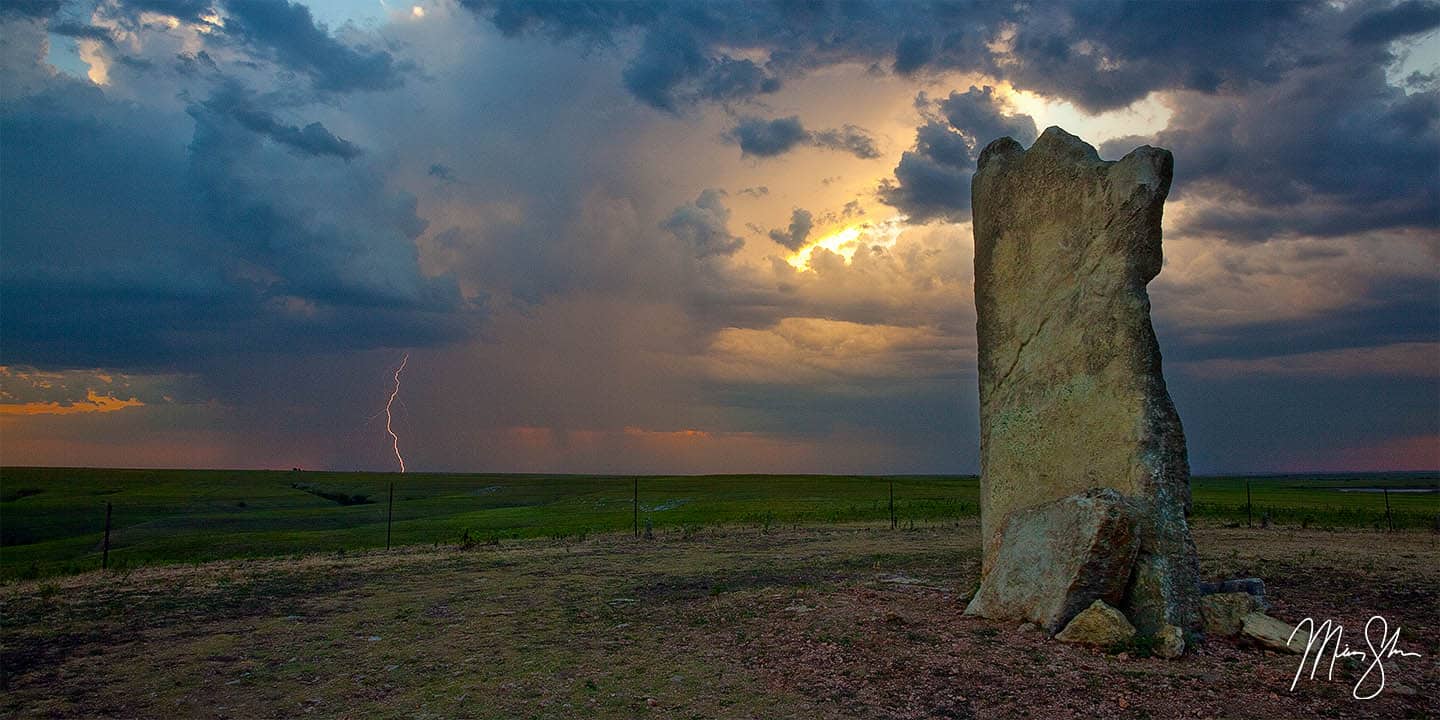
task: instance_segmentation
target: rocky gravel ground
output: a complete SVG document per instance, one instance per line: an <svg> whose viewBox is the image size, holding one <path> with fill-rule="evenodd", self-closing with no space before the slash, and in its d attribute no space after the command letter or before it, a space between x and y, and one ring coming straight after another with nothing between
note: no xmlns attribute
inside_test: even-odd
<svg viewBox="0 0 1440 720"><path fill-rule="evenodd" d="M1212 638L1173 661L1149 656L1144 645L1100 649L1057 643L1035 629L962 616L965 600L978 578L978 527L970 522L898 531L862 527L778 528L741 527L657 534L651 542L615 535L460 547L410 547L400 551L165 567L10 584L0 589L0 711L7 717L749 718L1440 717L1440 534L1199 527L1196 532L1205 578L1264 577L1275 617L1332 619L1345 625L1344 642L1365 651L1364 624L1374 614L1400 630L1399 649L1422 654L1385 661L1385 688L1374 700L1356 701L1351 694L1368 661L1337 661L1333 679L1304 680L1289 690L1299 659ZM1375 690L1373 673L1360 694Z"/></svg>

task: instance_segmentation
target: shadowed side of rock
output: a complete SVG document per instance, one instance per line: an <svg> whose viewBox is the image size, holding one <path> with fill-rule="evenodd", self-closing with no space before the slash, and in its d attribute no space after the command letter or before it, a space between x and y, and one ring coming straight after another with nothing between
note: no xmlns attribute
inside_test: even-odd
<svg viewBox="0 0 1440 720"><path fill-rule="evenodd" d="M1092 146L1052 126L1027 150L1008 137L994 141L981 152L973 185L982 479L983 594L1000 579L993 574L1012 513L1107 487L1119 493L1136 516L1136 554L1120 606L1141 633L1153 636L1169 624L1191 629L1198 626L1195 552L1188 528L1189 474L1183 430L1162 378L1160 349L1151 324L1147 284L1162 268L1160 219L1174 169L1170 152L1144 145L1117 162L1102 161ZM1065 607L1084 608L1097 597L1069 597Z"/></svg>

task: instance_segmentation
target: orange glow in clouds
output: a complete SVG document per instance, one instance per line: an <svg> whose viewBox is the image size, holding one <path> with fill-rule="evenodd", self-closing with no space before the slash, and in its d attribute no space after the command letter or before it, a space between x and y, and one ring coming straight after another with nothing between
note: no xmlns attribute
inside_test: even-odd
<svg viewBox="0 0 1440 720"><path fill-rule="evenodd" d="M58 402L32 402L17 404L0 404L0 416L65 415L87 413L103 413L116 411L131 407L143 407L145 403L133 397L127 400L116 398L108 395L102 396L92 389L87 391L87 399L66 404Z"/></svg>

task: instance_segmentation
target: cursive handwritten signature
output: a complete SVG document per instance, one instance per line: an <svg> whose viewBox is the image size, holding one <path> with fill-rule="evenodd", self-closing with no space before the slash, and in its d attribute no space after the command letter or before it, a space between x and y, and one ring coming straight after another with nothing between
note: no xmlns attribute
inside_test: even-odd
<svg viewBox="0 0 1440 720"><path fill-rule="evenodd" d="M1356 657L1360 663L1370 657L1370 663L1352 689L1352 697L1358 700L1369 700L1375 698L1384 690L1386 681L1384 661L1392 657L1420 657L1421 653L1404 651L1397 648L1400 632L1399 626L1390 634L1387 621L1382 616L1374 615L1365 624L1364 636L1369 652L1353 649L1343 641L1344 627L1328 619L1317 625L1312 618L1306 618L1296 625L1287 643L1293 642L1297 633L1306 628L1309 634L1305 649L1290 689L1294 691L1303 672L1307 660L1312 661L1309 678L1313 680L1320 664L1324 659L1326 645L1330 646L1330 660L1326 675L1327 680L1332 679L1336 661L1342 658ZM1362 687L1378 671L1377 679L1371 682L1375 686L1372 693L1361 695ZM1378 623L1379 630L1379 646L1372 635L1372 627Z"/></svg>

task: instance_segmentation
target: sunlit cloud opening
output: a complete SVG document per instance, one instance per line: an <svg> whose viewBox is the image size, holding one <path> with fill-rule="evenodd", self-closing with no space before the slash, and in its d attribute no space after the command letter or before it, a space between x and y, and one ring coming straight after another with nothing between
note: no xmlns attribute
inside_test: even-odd
<svg viewBox="0 0 1440 720"><path fill-rule="evenodd" d="M102 52L101 42L93 40L83 39L77 41L78 54L81 60L88 67L87 76L93 83L104 86L109 84L109 62Z"/></svg>
<svg viewBox="0 0 1440 720"><path fill-rule="evenodd" d="M1070 102L1023 90L1018 90L1007 84L1001 84L1002 95L1014 111L1032 116L1038 129L1058 125L1096 145L1103 141L1126 136L1152 136L1168 126L1174 111L1165 102L1164 93L1152 93L1126 107L1097 114L1087 113Z"/></svg>
<svg viewBox="0 0 1440 720"><path fill-rule="evenodd" d="M786 261L793 267L801 271L810 269L810 262L813 251L817 248L822 248L843 257L847 265L852 261L857 251L863 248L886 248L893 247L900 233L905 229L907 218L903 216L896 216L883 221L846 226L819 238L787 257Z"/></svg>

